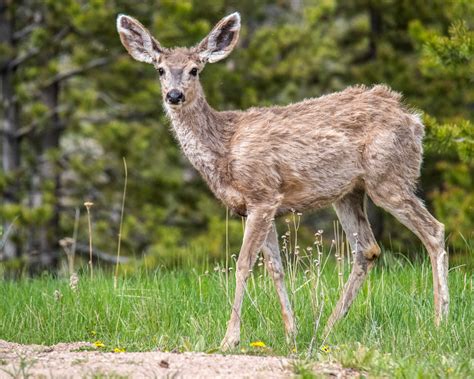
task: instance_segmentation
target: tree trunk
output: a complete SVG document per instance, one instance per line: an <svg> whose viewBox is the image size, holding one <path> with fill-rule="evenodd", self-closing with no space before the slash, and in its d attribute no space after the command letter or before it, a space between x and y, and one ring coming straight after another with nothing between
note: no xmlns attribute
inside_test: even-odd
<svg viewBox="0 0 474 379"><path fill-rule="evenodd" d="M13 81L15 68L10 65L11 60L7 59L0 62L1 113L2 137L2 164L3 174L8 177L8 181L3 193L3 206L16 203L18 194L19 184L18 180L15 176L20 166L21 155L20 154L20 142L17 133L19 126L19 111L14 94ZM5 45L13 49L14 45L12 36L13 32L13 16L7 0L0 0L0 44ZM4 220L3 225L3 233L0 246L0 255L4 259L11 259L17 257L18 253L18 247L13 238L14 230L14 220Z"/></svg>
<svg viewBox="0 0 474 379"><path fill-rule="evenodd" d="M369 42L369 48L368 57L371 61L377 58L378 49L377 48L377 42L380 37L382 30L382 18L379 10L376 6L369 2L370 29Z"/></svg>
<svg viewBox="0 0 474 379"><path fill-rule="evenodd" d="M38 229L36 234L38 247L37 254L31 261L32 266L30 270L33 274L43 270L54 271L58 268L58 255L59 247L58 242L60 238L59 218L60 208L59 196L60 188L60 177L57 168L54 151L59 148L60 135L63 127L57 109L58 109L60 82L53 82L52 84L44 88L41 93L41 97L43 101L48 108L51 115L48 125L42 135L40 143L40 150L38 156L38 165L37 174L34 178L37 183L33 183L33 189L32 199L34 208L44 204L44 196L45 192L52 191L53 203L53 213L50 219L46 220Z"/></svg>

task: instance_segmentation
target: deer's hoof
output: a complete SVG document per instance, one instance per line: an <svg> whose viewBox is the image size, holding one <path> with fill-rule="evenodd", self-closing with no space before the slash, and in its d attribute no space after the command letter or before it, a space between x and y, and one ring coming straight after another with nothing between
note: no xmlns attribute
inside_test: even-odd
<svg viewBox="0 0 474 379"><path fill-rule="evenodd" d="M224 351L228 351L233 349L239 345L240 341L240 337L238 336L228 336L226 335L222 341L220 347L221 350Z"/></svg>

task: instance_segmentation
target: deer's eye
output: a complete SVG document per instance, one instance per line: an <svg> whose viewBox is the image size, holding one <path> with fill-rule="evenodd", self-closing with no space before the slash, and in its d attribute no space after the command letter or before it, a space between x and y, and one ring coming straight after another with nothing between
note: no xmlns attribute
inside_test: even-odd
<svg viewBox="0 0 474 379"><path fill-rule="evenodd" d="M159 67L158 70L159 75L162 76L165 74L165 70L161 67Z"/></svg>
<svg viewBox="0 0 474 379"><path fill-rule="evenodd" d="M190 70L190 75L195 76L197 76L198 72L198 69L195 67Z"/></svg>

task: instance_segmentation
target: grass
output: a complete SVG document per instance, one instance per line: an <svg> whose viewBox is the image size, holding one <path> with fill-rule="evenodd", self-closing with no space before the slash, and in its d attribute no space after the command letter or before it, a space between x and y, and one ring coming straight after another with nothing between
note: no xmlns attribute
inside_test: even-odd
<svg viewBox="0 0 474 379"><path fill-rule="evenodd" d="M451 270L449 279L451 298L451 307L448 325L434 328L431 269L428 262L411 263L386 252L372 272L346 318L339 323L326 341L321 341L322 327L337 299L340 292L340 262L327 261L319 276L315 278L315 266L309 272L304 270L304 259L294 256L301 269L292 268L287 277L299 329L296 352L286 344L279 306L271 280L261 266L257 267L249 281L248 293L244 305L241 346L235 351L256 354L296 355L303 362L300 368L315 361L339 361L345 366L363 370L372 375L388 375L396 377L467 377L473 374L474 308L472 275L457 267ZM161 269L151 272L144 272L120 279L115 290L112 275L96 269L93 280L85 273L80 276L78 289L74 291L69 286L69 280L45 276L40 278L0 282L0 338L21 343L52 344L71 341L100 341L107 352L121 347L129 351L144 351L156 349L171 351L216 351L223 336L230 311L230 298L233 293L233 277L226 274L225 268L217 266L209 269L184 268L172 271ZM322 308L321 325L315 332L315 322ZM263 341L267 347L251 347L250 342ZM314 350L308 351L314 336ZM347 276L347 265L342 275ZM319 290L315 292L316 279Z"/></svg>

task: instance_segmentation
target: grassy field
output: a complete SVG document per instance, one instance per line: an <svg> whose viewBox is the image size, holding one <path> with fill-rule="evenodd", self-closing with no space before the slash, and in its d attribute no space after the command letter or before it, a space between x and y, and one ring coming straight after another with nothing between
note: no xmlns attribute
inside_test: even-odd
<svg viewBox="0 0 474 379"><path fill-rule="evenodd" d="M312 362L336 360L345 366L365 370L375 376L386 374L398 377L472 377L474 368L474 310L472 273L463 271L462 267L450 269L451 310L448 324L438 329L434 327L431 270L427 261L414 264L386 252L369 277L366 284L346 318L339 323L325 342L320 339L324 324L341 290L341 283L348 273L348 260L343 268L341 260L305 259L294 255L288 267L287 279L299 329L296 349L286 345L279 307L271 281L260 263L252 275L244 308L241 344L236 353L294 355L302 362L294 368L304 376L308 373L305 367ZM98 271L92 281L86 273L81 274L77 290L70 289L69 280L49 277L17 281L5 281L0 284L0 338L21 343L52 344L71 341L89 341L104 345L101 349L108 351L118 348L128 351L166 350L215 352L224 334L233 292L233 271L220 266L200 269L158 270L121 278L115 290L111 275ZM251 347L250 342L262 341L267 347ZM319 327L314 323L320 316L322 321ZM229 268L236 264L231 258Z"/></svg>

